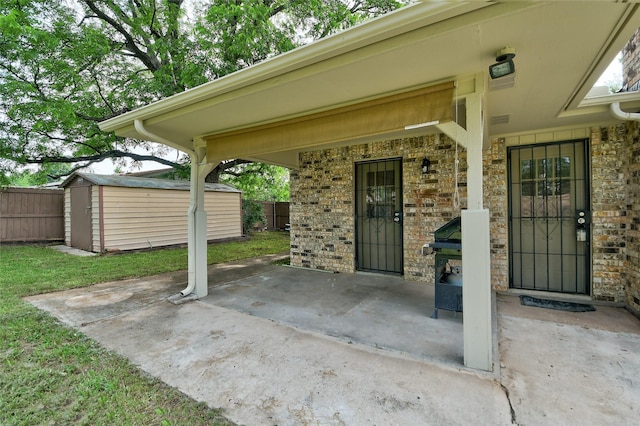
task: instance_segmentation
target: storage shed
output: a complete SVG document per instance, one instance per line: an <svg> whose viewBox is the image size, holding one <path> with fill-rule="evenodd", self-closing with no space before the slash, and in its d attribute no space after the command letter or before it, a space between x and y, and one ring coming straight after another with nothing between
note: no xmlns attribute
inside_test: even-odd
<svg viewBox="0 0 640 426"><path fill-rule="evenodd" d="M65 233L65 244L80 249L95 252L141 249L187 243L187 215L190 201L189 182L115 175L102 175L87 173L74 173L61 185L64 189ZM205 187L205 203L207 214L207 240L213 240L240 237L242 233L241 191L227 185L207 183Z"/></svg>

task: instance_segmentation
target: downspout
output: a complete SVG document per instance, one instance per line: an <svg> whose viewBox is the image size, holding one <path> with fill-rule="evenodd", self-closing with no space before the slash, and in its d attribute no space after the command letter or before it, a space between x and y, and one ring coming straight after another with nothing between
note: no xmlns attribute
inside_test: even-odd
<svg viewBox="0 0 640 426"><path fill-rule="evenodd" d="M198 164L199 160L195 150L187 150L183 147L178 148L178 145L162 137L149 132L144 126L143 120L136 119L134 121L134 125L137 132L144 136L148 140L164 144L171 147L182 151L188 154L190 158L192 166L191 171L191 185L197 184L197 167L194 166ZM192 293L195 288L196 281L193 277L189 277L188 283L186 288L182 290L179 294L184 297ZM197 202L195 197L191 195L188 211L188 217L191 218L195 215L195 211L197 207ZM191 242L195 241L195 233L196 231L194 225L189 230L188 241ZM193 259L189 258L189 274L195 273L194 269L195 265L192 265ZM194 193L194 188L192 187L190 192Z"/></svg>
<svg viewBox="0 0 640 426"><path fill-rule="evenodd" d="M188 234L188 244L192 245L193 251L189 250L188 262L189 266L188 271L188 282L187 287L178 294L183 297L187 296L194 292L196 285L197 263L196 265L195 254L197 227L195 222L196 220L196 211L198 207L197 197L199 181L198 178L198 168L197 166L200 160L196 152L188 152L191 161L190 184L190 204L188 210L189 225Z"/></svg>
<svg viewBox="0 0 640 426"><path fill-rule="evenodd" d="M622 111L621 107L619 102L615 102L610 105L610 111L613 116L618 119L624 121L640 121L640 113L633 113Z"/></svg>
<svg viewBox="0 0 640 426"><path fill-rule="evenodd" d="M193 193L197 191L197 167L195 166L199 161L194 150L193 152L187 152L189 156L192 165L191 169L190 184L190 202L187 214L189 219L188 240L188 244L195 244L195 233L196 231L194 223L195 219L195 212L197 208L197 203L196 198ZM189 295L194 291L196 284L196 280L194 276L195 272L195 262L192 256L188 256L188 280L187 287L178 293L183 297Z"/></svg>

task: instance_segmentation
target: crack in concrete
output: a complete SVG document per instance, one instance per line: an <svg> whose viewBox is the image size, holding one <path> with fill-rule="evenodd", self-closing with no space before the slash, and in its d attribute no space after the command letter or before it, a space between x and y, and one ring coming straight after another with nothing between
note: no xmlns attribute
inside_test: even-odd
<svg viewBox="0 0 640 426"><path fill-rule="evenodd" d="M89 320L78 324L70 323L65 320L61 320L66 324L70 325L73 327L79 327L81 328L116 319L120 317L124 317L130 315L131 311L123 311L109 315ZM156 300L140 306L135 311L142 311L155 306L166 303L166 300ZM48 312L52 315L54 313Z"/></svg>
<svg viewBox="0 0 640 426"><path fill-rule="evenodd" d="M518 424L516 420L516 414L511 401L509 391L507 387L503 384L501 383L500 385L504 392L509 405L511 417L511 421L512 425L516 425L517 426Z"/></svg>

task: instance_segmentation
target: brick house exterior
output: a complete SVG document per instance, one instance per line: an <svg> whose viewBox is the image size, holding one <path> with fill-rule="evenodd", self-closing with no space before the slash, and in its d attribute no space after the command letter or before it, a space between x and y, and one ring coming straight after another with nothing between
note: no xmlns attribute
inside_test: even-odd
<svg viewBox="0 0 640 426"><path fill-rule="evenodd" d="M622 55L621 59L623 71L623 90L628 91L638 90L640 87L640 49L638 48L640 45L640 28L628 42L622 51Z"/></svg>
<svg viewBox="0 0 640 426"><path fill-rule="evenodd" d="M291 263L296 266L341 272L355 272L354 223L354 163L374 159L401 157L403 167L403 258L405 279L433 283L433 256L422 256L421 245L433 240L432 232L466 207L466 151L459 147L460 163L458 181L460 204L458 210L452 205L455 186L455 144L443 134L382 141L301 153L300 168L291 172ZM625 305L636 314L640 314L640 170L640 128L635 122L494 139L489 150L484 151L484 201L491 214L491 271L493 289L501 291L509 290L507 146L543 142L588 138L590 147L592 224L590 293L593 300ZM432 170L427 176L420 173L420 161L425 156L431 160Z"/></svg>
<svg viewBox="0 0 640 426"><path fill-rule="evenodd" d="M640 150L639 127L637 121L592 129L591 139L593 170L592 174L594 217L593 266L593 299L623 303L635 314L640 314L640 241L639 237L640 211Z"/></svg>
<svg viewBox="0 0 640 426"><path fill-rule="evenodd" d="M100 128L120 136L160 142L189 153L192 161L189 260L190 282L181 294L200 299L208 294L204 231L207 217L203 207L204 177L220 160L240 158L291 167L291 263L295 266L341 272L364 271L401 274L408 279L429 283L435 279L434 258L422 255L422 246L432 240L432 232L452 218L462 217L465 266L464 312L465 365L487 370L491 368L491 291L514 288L515 257L519 263L520 290L529 290L522 278L532 272L536 290L572 293L584 298L624 305L638 314L639 276L637 193L640 189L638 130L634 120L640 108L638 93L594 94L591 87L637 29L640 7L628 3L574 2L416 2L393 13L271 59L180 94L100 123ZM486 70L504 66L503 53L516 51L514 74L491 80ZM403 225L384 228L395 241L372 255L382 219ZM393 269L361 264L365 251L380 264L392 257ZM538 237L547 250L538 265L536 246ZM519 209L518 226L530 234L514 232L514 208ZM370 228L366 242L355 215ZM421 169L424 157L430 160L431 170L424 174ZM564 287L565 276L572 275L574 290ZM558 224L561 236L552 235L551 218ZM559 151L572 144L574 158ZM548 285L537 287L538 270ZM558 147L557 155L547 155L547 147ZM375 202L369 202L369 188L374 188ZM572 258L575 265L565 268L565 258ZM562 276L560 287L548 284ZM548 220L544 230L536 220ZM551 197L555 214L548 214ZM530 149L530 158L519 157Z"/></svg>

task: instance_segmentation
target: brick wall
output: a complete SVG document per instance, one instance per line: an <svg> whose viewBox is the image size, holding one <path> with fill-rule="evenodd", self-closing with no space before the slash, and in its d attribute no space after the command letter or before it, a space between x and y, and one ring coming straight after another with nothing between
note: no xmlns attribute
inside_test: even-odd
<svg viewBox="0 0 640 426"><path fill-rule="evenodd" d="M403 172L404 238L404 274L407 279L428 282L433 280L433 256L422 257L421 248L424 243L433 241L432 232L455 216L466 206L466 151L459 148L460 163L458 181L460 208L454 208L455 178L455 144L442 134L394 140L302 153L299 170L291 173L291 264L298 266L344 272L355 272L354 183L354 162L402 157ZM625 304L640 315L640 196L640 129L637 122L613 126L592 128L590 133L592 202L592 275L594 299ZM484 202L490 213L492 285L497 290L508 290L508 203L506 149L505 139L496 139L484 154ZM432 166L429 175L421 175L420 168L424 156L430 159Z"/></svg>
<svg viewBox="0 0 640 426"><path fill-rule="evenodd" d="M458 149L459 163L458 183L459 207L454 206L456 182L455 163L455 144L443 135L431 135L420 137L394 140L302 153L299 170L291 173L291 265L334 271L355 272L354 181L354 166L355 162L386 158L402 158L403 176L403 240L404 275L408 280L433 282L433 256L421 256L421 245L433 241L432 232L454 217L459 216L462 208L466 207L466 150ZM491 194L485 192L485 201L491 210L491 227L492 277L494 286L505 289L508 285L506 202L506 151L503 140L496 140L489 151L485 152L485 183ZM431 161L431 172L424 176L419 169L425 156Z"/></svg>
<svg viewBox="0 0 640 426"><path fill-rule="evenodd" d="M593 299L623 303L633 312L640 316L640 126L636 121L592 129L591 136L593 232L592 262L593 268Z"/></svg>
<svg viewBox="0 0 640 426"><path fill-rule="evenodd" d="M422 256L421 246L434 240L432 232L460 214L461 209L466 207L466 152L462 149L458 150L459 165L458 182L459 206L454 208L455 184L455 144L448 138L443 135L432 135L405 140L403 162L404 246L405 277L410 280L433 282L434 278L433 262L434 256ZM431 161L431 171L426 175L421 174L420 168L424 157Z"/></svg>
<svg viewBox="0 0 640 426"><path fill-rule="evenodd" d="M628 213L626 235L626 283L625 288L626 304L629 309L640 316L640 127L637 122L631 122L626 125L627 135L627 156L628 160L627 181L627 196L628 202L627 209Z"/></svg>
<svg viewBox="0 0 640 426"><path fill-rule="evenodd" d="M626 212L625 247L624 262L617 258L618 266L622 271L619 275L620 281L624 287L624 299L626 307L640 317L640 201L640 151L640 144L639 127L637 122L630 122L619 126L621 132L625 126L625 148L621 152L626 160L624 172L624 178L626 182ZM623 87L627 90L637 90L640 85L640 30L638 30L626 45L622 52L623 80ZM611 127L605 130L609 140L611 133ZM620 133L616 127L615 134Z"/></svg>
<svg viewBox="0 0 640 426"><path fill-rule="evenodd" d="M637 90L637 86L640 81L640 49L637 48L640 46L640 30L638 30L625 46L622 51L623 84L623 87L629 90Z"/></svg>
<svg viewBox="0 0 640 426"><path fill-rule="evenodd" d="M623 302L625 298L626 262L626 231L628 220L627 211L628 207L627 182L627 149L626 126L623 124L615 126L593 128L591 134L592 230L592 264L593 300Z"/></svg>
<svg viewBox="0 0 640 426"><path fill-rule="evenodd" d="M492 140L491 150L484 151L483 159L484 199L484 207L490 210L491 277L493 289L504 291L509 288L508 237L508 194L507 171L506 148L505 139L501 138Z"/></svg>
<svg viewBox="0 0 640 426"><path fill-rule="evenodd" d="M341 272L354 272L354 234L353 167L354 147L337 148L300 154L300 169L290 173L291 265Z"/></svg>
<svg viewBox="0 0 640 426"><path fill-rule="evenodd" d="M386 158L402 158L403 176L403 193L404 273L407 278L420 281L433 281L433 256L423 257L421 253L421 245L434 240L430 232L461 213L453 207L455 177L454 169L455 146L447 137L431 135L422 137L382 141L325 150L302 153L300 160L301 168L291 175L291 232L292 236L291 261L293 265L344 272L355 272L354 179L354 166L355 162ZM461 166L459 185L463 207L466 195L465 166ZM422 159L426 156L431 160L431 172L427 175L422 175L420 170ZM465 152L460 150L461 165L465 165Z"/></svg>

